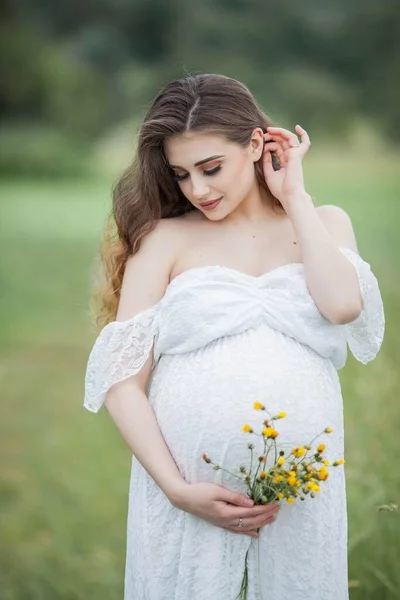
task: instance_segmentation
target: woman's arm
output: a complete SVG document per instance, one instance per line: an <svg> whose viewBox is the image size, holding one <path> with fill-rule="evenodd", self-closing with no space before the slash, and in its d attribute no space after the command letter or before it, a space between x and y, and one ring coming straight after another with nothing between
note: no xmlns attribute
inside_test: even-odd
<svg viewBox="0 0 400 600"><path fill-rule="evenodd" d="M323 206L316 208L310 196L304 197L296 197L286 204L286 210L291 221L299 244L304 265L307 285L312 296L320 312L331 322L337 324L344 324L352 321L358 317L362 308L362 300L360 288L356 271L354 267L339 249L340 245L358 252L354 233L350 218L345 211L335 205Z"/></svg>
<svg viewBox="0 0 400 600"><path fill-rule="evenodd" d="M181 475L171 455L160 430L154 413L146 397L146 388L151 371L153 350L139 373L113 385L108 392L105 399L105 406L119 431L134 455L174 505L178 494L187 484ZM173 224L163 219L153 231L144 238L139 251L128 260L125 271L116 321L124 321L155 304L162 298L169 281L169 275L176 251L176 232L171 230Z"/></svg>
<svg viewBox="0 0 400 600"><path fill-rule="evenodd" d="M302 161L309 149L311 144L308 134L301 126L295 125L296 134L283 128L269 127L264 135L263 164L266 183L274 196L278 198L291 221L298 241L305 270L306 281L311 295L321 313L332 323L341 324L352 322L360 315L362 308L362 298L356 269L340 250L338 246L346 246L357 253L357 247L351 222L344 210L334 206L326 206L315 209L311 196L305 191ZM271 151L277 153L280 165L278 170L273 169ZM302 138L300 144L296 133Z"/></svg>
<svg viewBox="0 0 400 600"><path fill-rule="evenodd" d="M150 370L152 356L138 375L118 383L111 388L105 401L107 409L117 428L129 447L132 453L154 480L174 506L185 486L189 485L182 477L173 459L162 435L153 411L138 379L143 379Z"/></svg>

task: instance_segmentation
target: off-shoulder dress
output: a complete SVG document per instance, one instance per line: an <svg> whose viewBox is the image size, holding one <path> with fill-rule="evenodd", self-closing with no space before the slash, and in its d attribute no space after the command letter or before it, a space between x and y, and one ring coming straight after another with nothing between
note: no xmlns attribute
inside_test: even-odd
<svg viewBox="0 0 400 600"><path fill-rule="evenodd" d="M334 430L327 440L327 460L344 456L343 404L338 372L345 364L348 346L355 358L365 364L375 358L382 344L385 322L382 300L377 280L368 263L349 248L340 249L356 269L363 299L363 310L354 322L343 325L332 324L320 313L307 288L303 263L286 264L258 277L218 265L191 268L173 279L159 302L128 320L110 322L100 333L90 354L86 373L84 406L95 413L99 410L110 386L139 372L153 347L154 359L146 393L164 438L183 478L188 482L214 482L246 494L247 489L241 481L222 471L216 471L201 458L203 452L232 472L249 463L249 434L242 431L244 422L260 431L260 412L253 410L253 401L260 401L272 413L286 411L287 417L279 422L279 443L288 448L306 443L327 426ZM334 469L315 498L292 504L283 503L276 521L262 529L258 540L226 531L174 506L138 461L132 456L128 517L124 600L234 600L239 592L247 549L249 571L248 600L348 600L346 495L344 467ZM262 440L253 436L252 442L262 448Z"/></svg>

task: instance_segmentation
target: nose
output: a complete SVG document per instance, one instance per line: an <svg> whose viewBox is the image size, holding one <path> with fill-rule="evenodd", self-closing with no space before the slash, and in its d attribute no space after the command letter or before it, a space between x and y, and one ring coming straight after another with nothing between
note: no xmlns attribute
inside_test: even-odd
<svg viewBox="0 0 400 600"><path fill-rule="evenodd" d="M210 191L210 186L204 180L204 176L196 177L192 176L191 180L192 184L192 194L193 198L197 199L201 199L207 197Z"/></svg>

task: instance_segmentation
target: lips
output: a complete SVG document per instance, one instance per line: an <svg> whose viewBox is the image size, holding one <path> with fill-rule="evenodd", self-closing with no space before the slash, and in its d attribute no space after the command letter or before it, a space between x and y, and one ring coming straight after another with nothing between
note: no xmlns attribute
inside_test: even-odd
<svg viewBox="0 0 400 600"><path fill-rule="evenodd" d="M205 207L209 206L217 202L223 198L221 197L219 198L218 198L214 200L206 202L200 204L200 206Z"/></svg>

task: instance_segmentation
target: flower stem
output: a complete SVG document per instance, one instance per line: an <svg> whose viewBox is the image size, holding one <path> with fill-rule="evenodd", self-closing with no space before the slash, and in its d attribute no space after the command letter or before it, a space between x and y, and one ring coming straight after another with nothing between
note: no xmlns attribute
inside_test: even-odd
<svg viewBox="0 0 400 600"><path fill-rule="evenodd" d="M257 551L258 555L257 568L258 574L259 588L259 592L261 600L263 600L262 590L260 572L260 539L258 536L257 543Z"/></svg>
<svg viewBox="0 0 400 600"><path fill-rule="evenodd" d="M236 596L235 600L247 600L248 594L248 561L247 563L249 549L246 551L245 560L245 567L240 590L238 596Z"/></svg>

